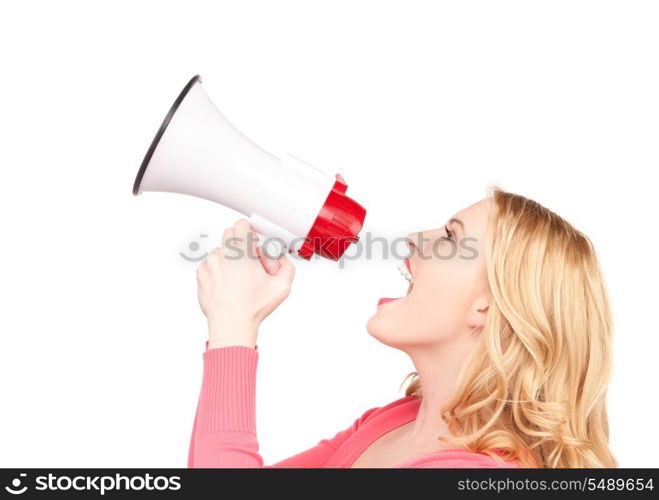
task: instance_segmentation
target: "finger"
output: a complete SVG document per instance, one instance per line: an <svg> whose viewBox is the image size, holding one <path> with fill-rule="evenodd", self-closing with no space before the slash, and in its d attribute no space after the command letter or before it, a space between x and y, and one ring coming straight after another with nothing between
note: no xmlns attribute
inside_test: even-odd
<svg viewBox="0 0 659 500"><path fill-rule="evenodd" d="M241 218L236 221L234 225L234 236L240 240L235 244L247 252L248 258L255 259L257 256L256 248L259 237L257 233L253 231L247 219Z"/></svg>
<svg viewBox="0 0 659 500"><path fill-rule="evenodd" d="M221 246L226 248L228 239L234 236L234 228L235 227L232 226L228 227L224 230L223 235L221 239L220 246Z"/></svg>
<svg viewBox="0 0 659 500"><path fill-rule="evenodd" d="M208 252L201 265L208 269L210 268L214 268L219 265L223 258L223 247L217 247Z"/></svg>
<svg viewBox="0 0 659 500"><path fill-rule="evenodd" d="M230 226L225 229L221 241L221 248L230 256L235 254L236 250L236 243L231 239L234 238L234 227Z"/></svg>

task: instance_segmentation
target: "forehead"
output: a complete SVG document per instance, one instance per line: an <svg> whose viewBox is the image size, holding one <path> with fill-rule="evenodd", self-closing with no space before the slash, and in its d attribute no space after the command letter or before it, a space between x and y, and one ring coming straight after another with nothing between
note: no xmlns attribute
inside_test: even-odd
<svg viewBox="0 0 659 500"><path fill-rule="evenodd" d="M489 206L487 198L485 198L455 213L452 217L459 219L463 222L467 233L481 233L485 230L489 213Z"/></svg>

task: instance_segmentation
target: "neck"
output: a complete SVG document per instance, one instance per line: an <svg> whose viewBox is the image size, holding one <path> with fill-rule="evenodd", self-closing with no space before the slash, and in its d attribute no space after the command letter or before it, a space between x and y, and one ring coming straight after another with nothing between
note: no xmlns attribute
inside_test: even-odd
<svg viewBox="0 0 659 500"><path fill-rule="evenodd" d="M410 438L414 441L425 441L450 434L447 426L441 416L443 407L451 400L455 393L459 373L471 346L465 346L463 341L460 345L443 345L426 346L408 352L412 360L421 383L423 397L415 420L410 429Z"/></svg>

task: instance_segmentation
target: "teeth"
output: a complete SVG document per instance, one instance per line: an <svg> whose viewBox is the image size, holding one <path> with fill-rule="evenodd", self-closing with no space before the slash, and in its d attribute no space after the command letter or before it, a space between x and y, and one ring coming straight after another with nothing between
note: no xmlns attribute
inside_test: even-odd
<svg viewBox="0 0 659 500"><path fill-rule="evenodd" d="M397 266L397 267L399 271L405 278L405 279L411 283L414 283L414 279L404 263Z"/></svg>

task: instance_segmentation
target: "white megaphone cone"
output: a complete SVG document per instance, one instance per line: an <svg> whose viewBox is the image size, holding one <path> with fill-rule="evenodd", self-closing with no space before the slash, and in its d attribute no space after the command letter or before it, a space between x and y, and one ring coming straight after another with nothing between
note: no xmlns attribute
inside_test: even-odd
<svg viewBox="0 0 659 500"><path fill-rule="evenodd" d="M366 213L363 207L344 194L348 186L340 175L331 176L290 155L280 159L265 151L237 130L216 108L201 86L201 77L197 75L189 81L170 109L145 156L134 183L133 195L146 191L173 192L208 199L233 209L249 218L251 227L272 241L277 241L288 252L295 252L308 260L315 253L333 260L339 259L349 245L357 241Z"/></svg>

